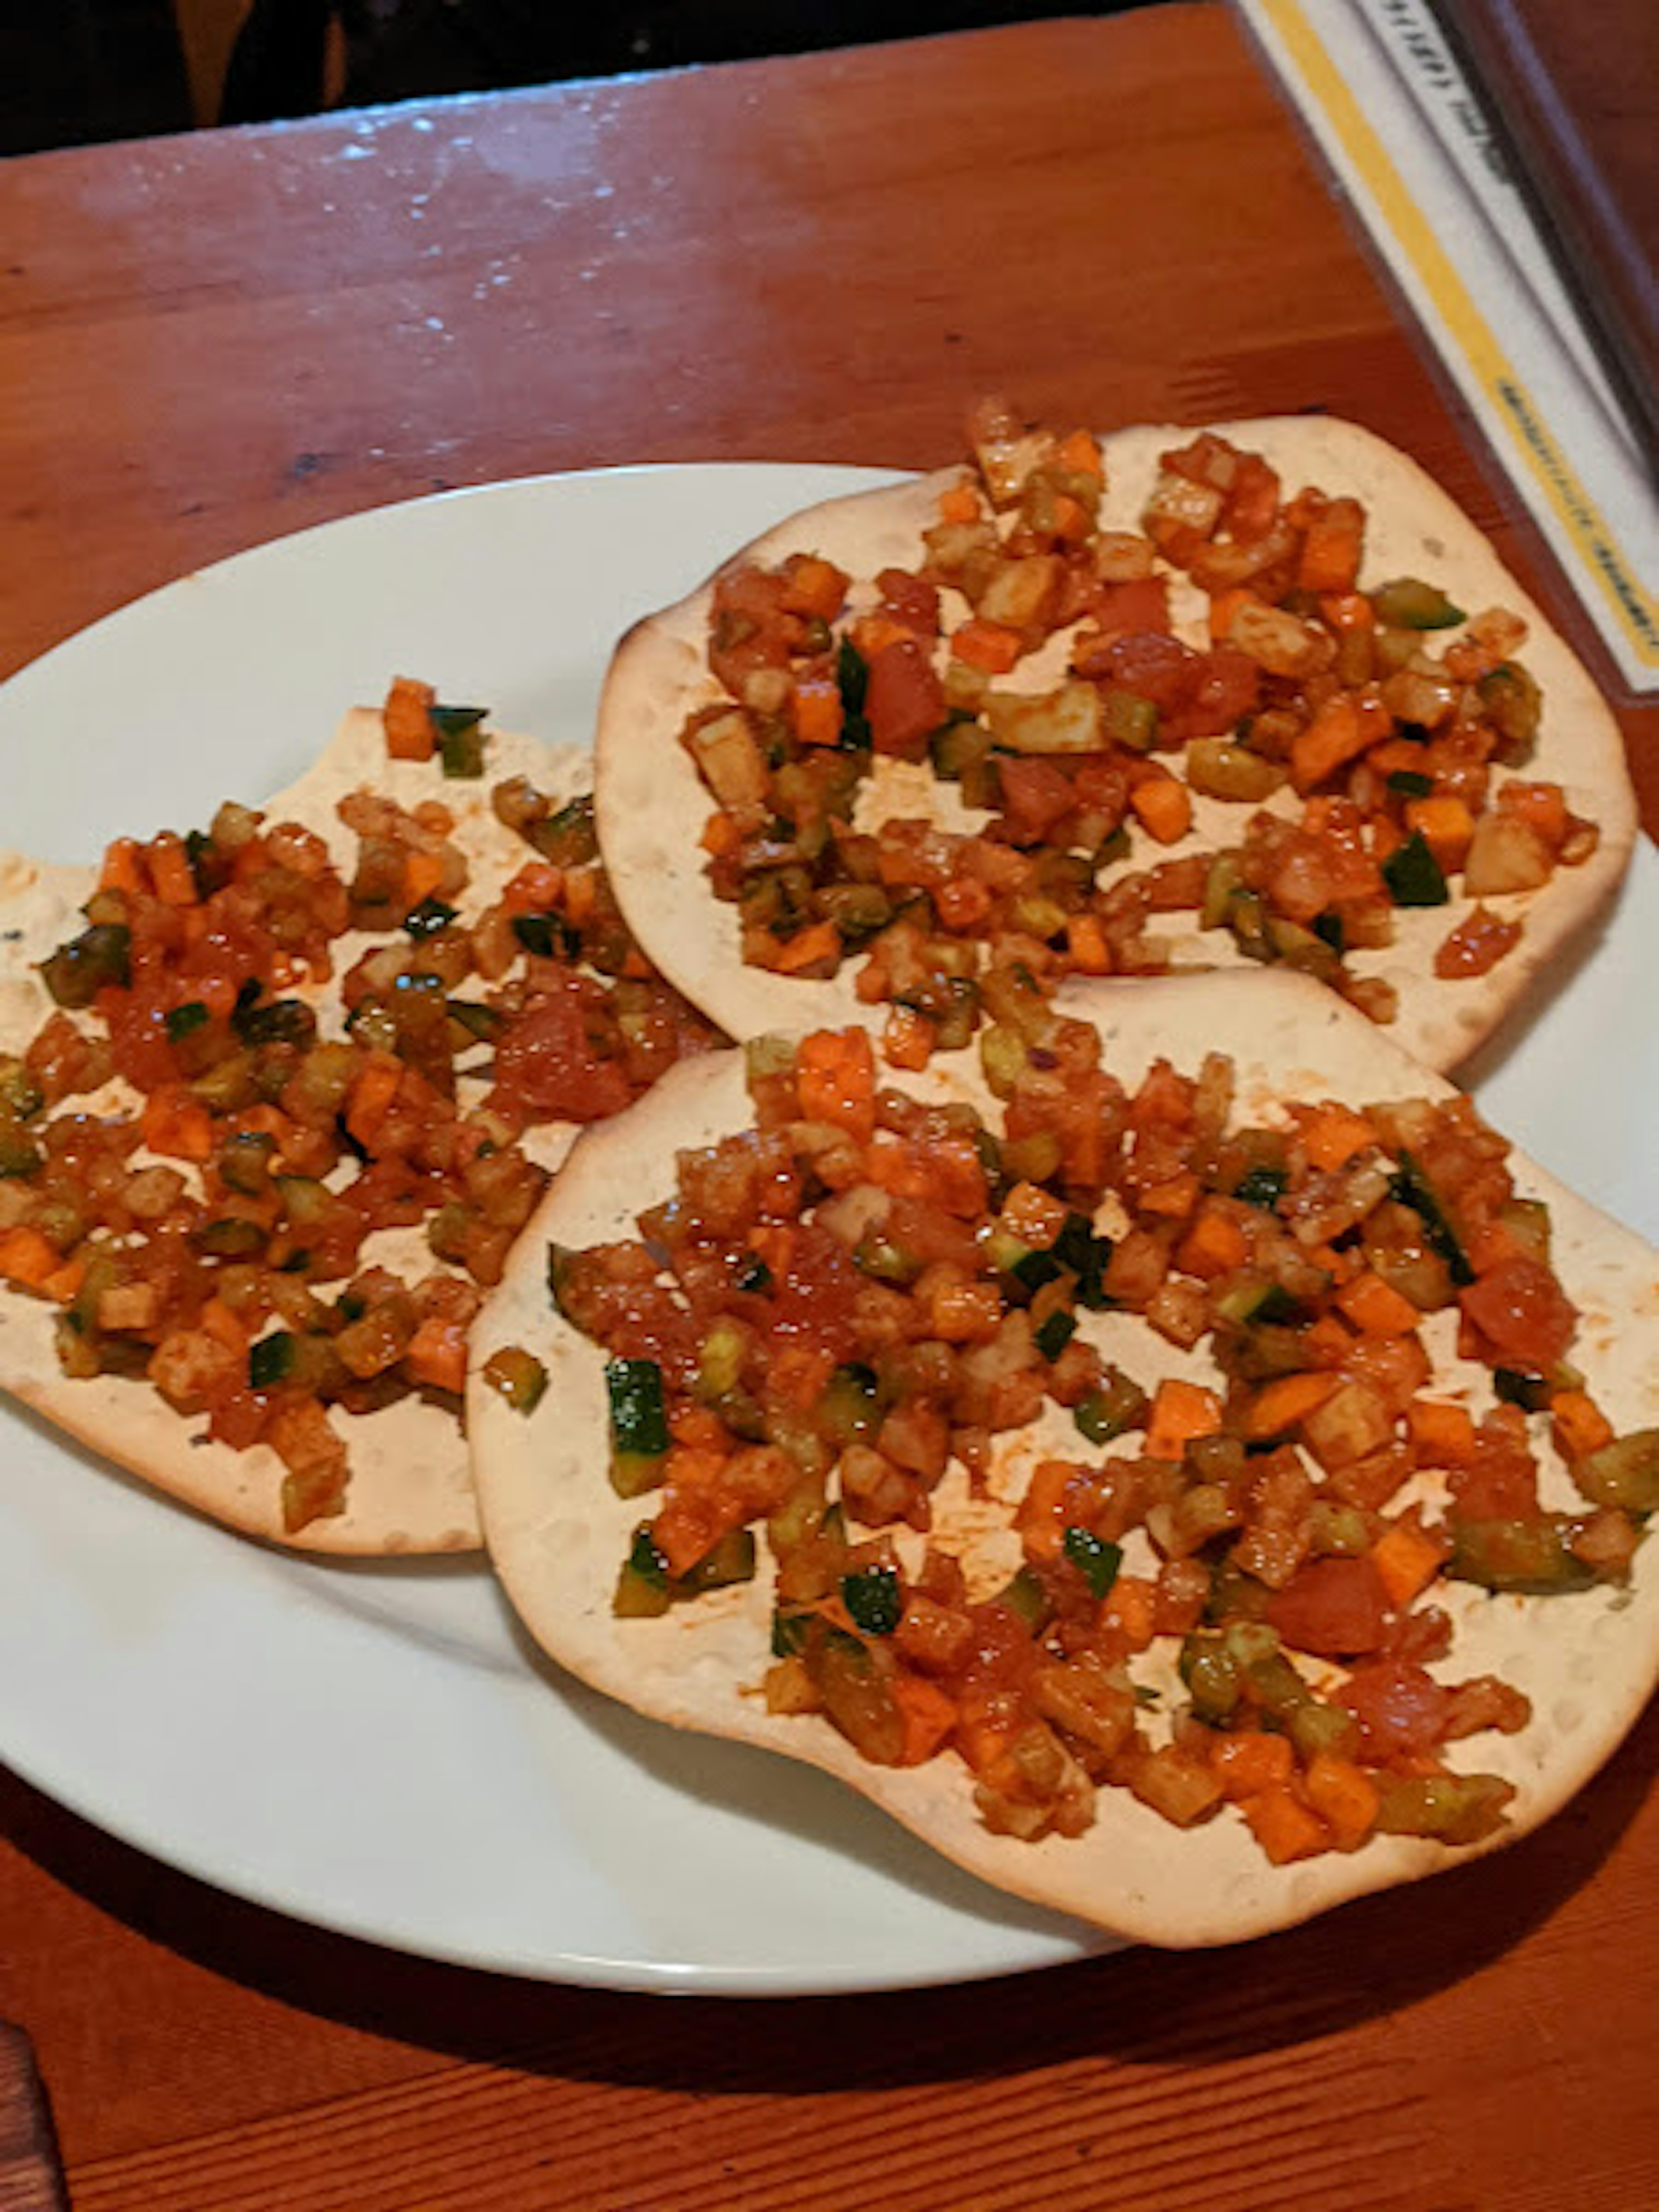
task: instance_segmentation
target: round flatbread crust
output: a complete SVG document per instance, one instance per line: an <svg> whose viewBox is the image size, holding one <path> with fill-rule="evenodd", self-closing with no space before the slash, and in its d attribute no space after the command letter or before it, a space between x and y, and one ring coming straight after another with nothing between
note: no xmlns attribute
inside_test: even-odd
<svg viewBox="0 0 1659 2212"><path fill-rule="evenodd" d="M485 1536L495 1570L530 1632L554 1658L590 1685L669 1724L763 1746L837 1774L946 1856L1001 1889L1137 1940L1175 1948L1227 1942L1289 1926L1352 1897L1421 1878L1474 1856L1418 1838L1377 1837L1356 1852L1273 1868L1231 1808L1201 1827L1179 1832L1121 1790L1101 1789L1096 1825L1084 1838L1028 1844L991 1835L975 1813L969 1770L950 1753L902 1771L871 1766L822 1717L769 1716L759 1689L770 1655L770 1571L652 1620L617 1620L610 1607L617 1571L647 1504L611 1490L604 1353L556 1316L545 1286L548 1243L577 1246L634 1234L634 1214L672 1189L673 1155L750 1125L741 1054L686 1063L626 1115L582 1136L477 1326L477 1358L514 1344L545 1362L550 1386L534 1414L519 1415L474 1376L467 1409ZM1659 1547L1639 1551L1632 1584L1548 1600L1493 1596L1456 1584L1446 1601L1457 1622L1448 1679L1497 1672L1532 1699L1533 1723L1515 1738L1486 1735L1459 1748L1462 1765L1503 1774L1517 1788L1508 1828L1480 1850L1523 1835L1554 1813L1612 1753L1638 1715L1659 1674ZM1366 1100L1451 1095L1363 1018L1305 977L1269 970L1246 993L1221 975L1089 986L1085 1006L1106 1038L1105 1065L1130 1085L1158 1055L1190 1069L1211 1049L1234 1056L1241 1119L1267 1109L1274 1098ZM1575 1355L1618 1432L1659 1422L1659 1262L1650 1248L1517 1154L1511 1158L1519 1189L1550 1205L1557 1271L1583 1314ZM1165 1371L1203 1374L1143 1328L1133 1372L1146 1388ZM934 1503L945 1534L976 1539L970 1512L948 1475ZM936 1091L988 1101L971 1076L929 1073ZM1022 1444L997 1442L1016 1471Z"/></svg>
<svg viewBox="0 0 1659 2212"><path fill-rule="evenodd" d="M1395 945L1348 956L1352 971L1394 984L1401 1006L1389 1035L1431 1067L1451 1071L1486 1039L1608 899L1627 866L1638 819L1620 731L1585 668L1462 510L1417 463L1363 428L1334 418L1297 416L1215 425L1219 435L1268 459L1290 491L1308 484L1359 498L1367 514L1364 582L1418 574L1442 583L1469 613L1504 606L1524 618L1529 634L1519 656L1542 687L1544 722L1525 775L1560 782L1571 809L1599 825L1600 843L1583 866L1560 869L1540 891L1488 899L1492 913L1524 921L1521 943L1482 978L1443 981L1432 974L1433 952L1475 902L1397 911ZM596 802L600 844L629 927L652 961L695 1004L734 1036L869 1018L854 988L857 958L823 981L772 974L744 963L736 907L712 896L699 837L714 805L678 736L690 714L722 696L706 660L714 579L677 605L639 622L617 647L601 697L596 734ZM792 552L816 552L862 580L889 566L915 568L941 491L963 477L953 469L818 505L789 518L735 555L728 565L777 563ZM1136 530L1164 451L1190 441L1191 429L1150 424L1103 437L1108 483L1101 526ZM860 805L859 823L924 814L948 829L969 823L954 791L923 767L879 760ZM1237 842L1249 809L1194 794L1194 830L1180 844L1139 850L1132 867ZM1225 931L1199 932L1191 916L1161 915L1155 925L1182 968L1247 964ZM1295 805L1282 791L1269 809ZM1024 668L1010 684L1029 689Z"/></svg>
<svg viewBox="0 0 1659 2212"><path fill-rule="evenodd" d="M351 1449L351 1476L345 1510L290 1532L283 1526L283 1463L265 1444L239 1452L207 1438L205 1419L179 1415L149 1384L112 1377L71 1379L62 1374L53 1346L54 1309L40 1300L0 1285L0 1387L70 1437L178 1501L248 1536L304 1552L349 1557L449 1553L477 1549L482 1540L465 1437L453 1409L412 1396L372 1414L335 1418ZM341 799L361 787L411 808L440 799L454 817L453 840L469 858L468 904L483 909L530 856L528 847L494 816L489 793L507 775L526 775L558 805L587 790L592 780L587 750L491 730L483 778L444 781L434 765L388 759L380 713L354 708L307 773L263 807L269 821L293 820L317 833L348 871L356 846L335 811ZM21 854L0 854L0 1050L21 1050L54 1009L33 966L85 925L80 909L97 884L94 869L38 863ZM338 981L361 950L386 938L343 939L330 984L299 987L326 1027L339 1022ZM532 1132L532 1153L544 1167L556 1168L575 1136L570 1124ZM86 1106L130 1109L134 1095L118 1084ZM422 1272L432 1263L418 1233L403 1247Z"/></svg>

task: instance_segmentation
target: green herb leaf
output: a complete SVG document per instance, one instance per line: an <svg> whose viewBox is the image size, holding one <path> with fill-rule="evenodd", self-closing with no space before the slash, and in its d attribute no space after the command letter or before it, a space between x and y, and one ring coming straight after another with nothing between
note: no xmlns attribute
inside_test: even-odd
<svg viewBox="0 0 1659 2212"><path fill-rule="evenodd" d="M868 665L849 639L842 638L836 652L836 674L843 708L843 721L839 742L840 749L850 750L867 750L872 744L870 726L864 710L868 683Z"/></svg>

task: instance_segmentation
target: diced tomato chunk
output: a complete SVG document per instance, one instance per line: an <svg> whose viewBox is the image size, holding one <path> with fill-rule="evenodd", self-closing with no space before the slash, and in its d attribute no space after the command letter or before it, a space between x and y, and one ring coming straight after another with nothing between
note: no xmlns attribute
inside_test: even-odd
<svg viewBox="0 0 1659 2212"><path fill-rule="evenodd" d="M1077 804L1077 794L1070 778L1053 763L1041 758L1011 755L999 763L999 777L1008 835L1014 843L1023 845L1041 842Z"/></svg>
<svg viewBox="0 0 1659 2212"><path fill-rule="evenodd" d="M1547 1372L1563 1358L1576 1331L1577 1315L1549 1268L1534 1259L1520 1256L1500 1261L1462 1291L1462 1313L1499 1357L1502 1364L1531 1372Z"/></svg>
<svg viewBox="0 0 1659 2212"><path fill-rule="evenodd" d="M897 638L882 647L870 659L864 709L876 752L918 760L925 756L927 739L945 722L946 711L942 685L924 647L913 637Z"/></svg>
<svg viewBox="0 0 1659 2212"><path fill-rule="evenodd" d="M495 1047L495 1075L501 1090L536 1114L580 1121L592 1121L619 1110L629 1102L630 1090L625 1073L617 1061L599 1057L590 1042L583 1016L581 978L562 977L550 982L503 1030Z"/></svg>
<svg viewBox="0 0 1659 2212"><path fill-rule="evenodd" d="M1389 1616L1386 1591L1370 1559L1327 1558L1302 1567L1286 1586L1274 1594L1267 1607L1267 1618L1286 1643L1298 1650L1331 1657L1376 1651L1386 1640Z"/></svg>
<svg viewBox="0 0 1659 2212"><path fill-rule="evenodd" d="M1357 1666L1335 1693L1337 1701L1355 1715L1364 1730L1364 1751L1379 1760L1429 1751L1441 1741L1450 1708L1450 1692L1418 1664L1391 1656Z"/></svg>

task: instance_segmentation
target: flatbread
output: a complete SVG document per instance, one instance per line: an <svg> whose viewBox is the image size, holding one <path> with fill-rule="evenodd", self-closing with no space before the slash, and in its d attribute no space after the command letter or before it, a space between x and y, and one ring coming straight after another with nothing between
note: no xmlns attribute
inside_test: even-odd
<svg viewBox="0 0 1659 2212"><path fill-rule="evenodd" d="M1500 1773L1516 1786L1507 1828L1484 1844L1455 1850L1425 1839L1378 1835L1355 1852L1272 1867L1231 1808L1194 1830L1178 1832L1121 1789L1099 1790L1096 1825L1079 1839L1027 1843L991 1835L975 1813L969 1771L951 1753L904 1770L869 1765L823 1718L769 1715L759 1687L770 1658L771 1571L647 1619L616 1619L611 1608L617 1570L647 1504L616 1497L609 1481L605 1353L557 1316L545 1285L548 1243L577 1247L635 1234L635 1213L672 1191L673 1155L751 1125L740 1054L684 1063L629 1114L582 1135L476 1326L478 1356L516 1344L547 1364L550 1388L533 1414L518 1414L475 1378L467 1408L486 1541L507 1591L537 1642L576 1676L636 1710L678 1727L758 1744L837 1774L946 1856L1002 1889L1139 1940L1176 1948L1223 1943L1291 1925L1349 1898L1421 1878L1527 1832L1558 1810L1616 1748L1659 1678L1659 1546L1641 1547L1631 1585L1547 1599L1491 1595L1459 1583L1436 1593L1456 1621L1447 1680L1493 1671L1532 1699L1533 1721L1518 1736L1481 1735L1451 1753L1467 1769ZM1273 1100L1449 1098L1452 1086L1420 1068L1362 1016L1306 977L1268 970L1244 992L1221 975L1090 986L1077 997L1105 1037L1104 1065L1130 1086L1159 1055L1191 1072L1211 1049L1235 1059L1237 1119L1272 1118ZM1518 1154L1510 1157L1518 1192L1549 1203L1555 1270L1582 1314L1574 1355L1617 1433L1659 1422L1659 1262L1650 1248ZM1018 1545L969 1510L959 1470L951 1470L933 1501L945 1546L981 1563L994 1589L1018 1561ZM1084 1331L1133 1327L1118 1355L1147 1389L1165 1374L1214 1380L1202 1352L1182 1355L1128 1316L1086 1316ZM1042 1437L998 1438L992 1491L1018 1498ZM990 1118L995 1112L963 1054L948 1073L906 1080L918 1095L967 1096ZM1449 1362L1450 1315L1443 1338L1424 1332L1436 1358L1435 1395L1480 1378L1476 1403L1491 1402L1487 1370ZM1079 1440L1063 1416L1048 1449L1075 1461ZM1546 1449L1545 1503L1570 1503L1565 1486L1553 1497Z"/></svg>
<svg viewBox="0 0 1659 2212"><path fill-rule="evenodd" d="M267 1444L237 1451L205 1436L206 1418L179 1416L149 1383L108 1376L72 1380L61 1372L52 1340L56 1309L46 1302L0 1285L0 1386L70 1435L171 1497L248 1535L305 1552L340 1555L446 1553L477 1549L481 1538L464 1436L453 1412L412 1395L371 1414L336 1416L350 1451L351 1474L345 1510L288 1532L282 1519L283 1463ZM380 711L354 709L309 770L262 809L270 822L295 821L320 836L349 878L358 845L335 811L339 799L362 787L409 807L439 799L454 817L451 839L468 857L467 910L480 913L532 854L522 839L496 819L489 793L505 777L525 774L558 805L588 789L592 762L585 749L489 730L484 776L476 781L444 781L434 764L388 759ZM85 926L80 908L97 884L95 869L40 864L22 855L0 855L0 1049L20 1050L55 1009L33 965ZM313 1005L324 1030L339 1033L338 980L362 952L389 938L354 933L337 941L333 981L290 989ZM404 1253L421 1273L434 1265L421 1231L386 1232L371 1240L365 1258L394 1265ZM526 1150L549 1170L557 1166L575 1135L574 1124L546 1124L531 1132ZM137 1095L118 1080L76 1106L111 1113L131 1110Z"/></svg>
<svg viewBox="0 0 1659 2212"><path fill-rule="evenodd" d="M1246 452L1260 452L1281 475L1286 495L1307 484L1360 499L1367 515L1364 584L1416 574L1441 584L1469 614L1499 606L1523 617L1528 637L1517 655L1542 687L1543 720L1536 750L1520 774L1562 784L1571 809L1600 826L1600 844L1583 866L1561 867L1540 890L1487 899L1491 913L1525 922L1521 943L1483 977L1442 981L1432 974L1433 952L1475 902L1459 895L1444 907L1398 909L1393 946L1346 956L1352 972L1393 984L1401 1003L1388 1034L1431 1066L1450 1072L1478 1048L1609 897L1628 863L1638 819L1620 729L1581 662L1462 511L1416 463L1361 427L1329 417L1277 417L1218 424L1217 433ZM601 698L596 738L596 801L600 843L629 926L649 957L686 995L734 1036L868 1018L854 989L862 956L849 957L834 978L814 981L769 973L743 962L737 908L712 896L698 836L714 805L679 737L689 714L723 696L707 664L712 579L683 601L637 623L617 647ZM791 553L817 552L864 581L888 565L915 568L942 490L962 479L952 470L825 503L789 518L734 556L731 564L775 565ZM1136 530L1164 450L1189 442L1192 430L1152 424L1103 437L1107 484L1101 527ZM927 767L879 759L858 805L858 824L915 816L955 830L982 823ZM1128 868L1237 843L1253 808L1194 795L1194 829L1178 844L1139 848ZM1194 915L1154 917L1180 968L1249 964L1224 929L1199 932ZM1033 690L1059 680L1064 666L1054 641L1003 681L1010 690ZM1182 618L1176 591L1176 629L1190 642L1207 641L1200 625ZM1292 813L1299 805L1286 787L1264 803L1270 811Z"/></svg>

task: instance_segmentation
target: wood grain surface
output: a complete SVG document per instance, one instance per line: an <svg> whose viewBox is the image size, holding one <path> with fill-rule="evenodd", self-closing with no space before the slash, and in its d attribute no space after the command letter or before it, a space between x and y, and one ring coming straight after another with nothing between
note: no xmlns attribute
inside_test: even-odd
<svg viewBox="0 0 1659 2212"><path fill-rule="evenodd" d="M21 2029L0 2021L0 2212L61 2212L65 2202L51 2118L27 2035Z"/></svg>
<svg viewBox="0 0 1659 2212"><path fill-rule="evenodd" d="M965 403L1001 387L1034 413L1099 422L1326 407L1366 421L1441 475L1608 676L1496 471L1455 413L1231 19L1220 6L1171 7L933 41L18 160L0 168L0 674L175 574L305 525L451 484L641 459L812 459L932 466L956 458ZM1659 2100L1651 2060L1659 1813L1646 1796L1659 1730L1653 1715L1566 1814L1513 1851L1235 1953L1121 1955L965 1990L768 2003L649 1999L532 1985L377 1952L227 1899L96 1832L15 1778L0 1777L0 2011L30 2031L54 2103L76 2212L611 2212L958 2208L1468 2212L1628 2212L1659 2200ZM1659 824L1659 714L1615 693L1632 749L1650 829Z"/></svg>

